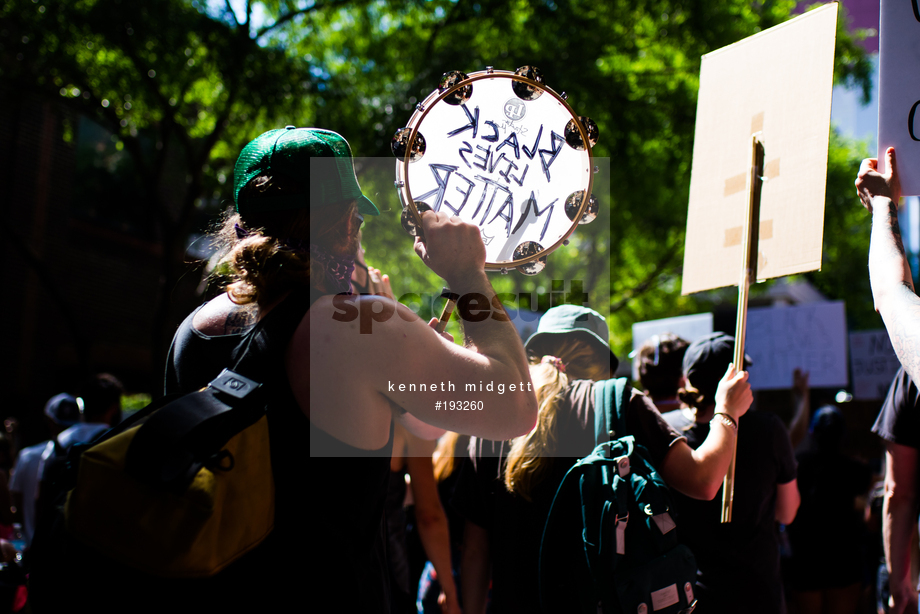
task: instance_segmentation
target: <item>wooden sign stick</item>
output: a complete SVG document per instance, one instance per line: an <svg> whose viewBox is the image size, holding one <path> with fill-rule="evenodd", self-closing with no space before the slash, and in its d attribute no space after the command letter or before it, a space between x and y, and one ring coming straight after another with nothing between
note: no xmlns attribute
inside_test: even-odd
<svg viewBox="0 0 920 614"><path fill-rule="evenodd" d="M761 132L752 135L752 151L751 176L748 207L744 225L742 266L736 324L735 339L734 364L736 371L744 370L744 349L746 332L748 299L750 286L757 278L757 268L760 218L760 206L764 167L764 149ZM734 481L737 451L737 434L733 443L732 458L723 483L723 492L721 516L721 523L731 523L734 488Z"/></svg>
<svg viewBox="0 0 920 614"><path fill-rule="evenodd" d="M447 299L446 303L439 318L439 321L435 329L439 334L443 333L452 314L456 306L456 302L459 298L459 296L451 292L448 287L444 286L440 297Z"/></svg>

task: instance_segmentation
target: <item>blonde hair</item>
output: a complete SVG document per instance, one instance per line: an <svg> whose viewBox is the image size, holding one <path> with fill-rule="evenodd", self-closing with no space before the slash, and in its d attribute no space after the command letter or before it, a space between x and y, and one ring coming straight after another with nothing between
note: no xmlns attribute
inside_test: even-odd
<svg viewBox="0 0 920 614"><path fill-rule="evenodd" d="M504 468L504 482L508 491L517 494L530 502L533 488L541 482L547 470L552 466L556 443L556 420L558 406L563 402L570 380L581 379L604 380L610 377L609 363L605 364L593 346L574 335L562 334L551 336L555 341L540 345L545 354L531 356L530 374L535 388L539 410L537 423L531 432L514 440ZM566 371L559 370L552 361L542 362L542 355L550 355L560 358Z"/></svg>
<svg viewBox="0 0 920 614"><path fill-rule="evenodd" d="M463 444L469 442L469 436L465 435L461 435L455 432L447 432L439 439L436 447L432 455L433 465L435 478L437 482L442 482L454 472L456 465L456 457L466 446Z"/></svg>

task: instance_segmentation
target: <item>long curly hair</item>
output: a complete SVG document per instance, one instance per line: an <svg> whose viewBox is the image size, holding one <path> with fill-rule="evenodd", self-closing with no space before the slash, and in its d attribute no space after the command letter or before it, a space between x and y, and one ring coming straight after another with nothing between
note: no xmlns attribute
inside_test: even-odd
<svg viewBox="0 0 920 614"><path fill-rule="evenodd" d="M291 243L304 244L308 241L335 255L353 254L356 250L358 225L355 220L356 202L347 203L315 209L300 209L249 213L244 217L231 211L225 215L216 234L216 241L224 254L217 267L228 269L231 280L226 289L232 301L238 304L270 304L291 290L308 284L326 293L331 290L325 287L325 270L322 264L311 258L307 246L292 248ZM303 192L301 184L292 180L261 175L250 181L241 192L252 199L287 192Z"/></svg>

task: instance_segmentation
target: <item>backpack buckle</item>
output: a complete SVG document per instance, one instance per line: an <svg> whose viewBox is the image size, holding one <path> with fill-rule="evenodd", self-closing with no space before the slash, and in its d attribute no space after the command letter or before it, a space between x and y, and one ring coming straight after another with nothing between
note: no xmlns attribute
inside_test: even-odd
<svg viewBox="0 0 920 614"><path fill-rule="evenodd" d="M629 475L631 469L630 467L629 456L622 456L614 459L614 461L616 464L618 474L622 479Z"/></svg>
<svg viewBox="0 0 920 614"><path fill-rule="evenodd" d="M625 517L616 516L616 521L615 525L616 529L616 552L620 555L625 555L625 532L627 527L629 516L628 512Z"/></svg>

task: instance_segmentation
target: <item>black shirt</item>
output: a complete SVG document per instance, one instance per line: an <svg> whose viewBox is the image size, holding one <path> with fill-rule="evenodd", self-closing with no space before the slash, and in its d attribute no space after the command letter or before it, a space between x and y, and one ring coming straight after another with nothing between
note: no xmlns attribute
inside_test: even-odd
<svg viewBox="0 0 920 614"><path fill-rule="evenodd" d="M893 380L872 431L886 441L914 448L920 449L920 413L917 409L920 399L920 391L902 367L898 371Z"/></svg>
<svg viewBox="0 0 920 614"><path fill-rule="evenodd" d="M775 521L776 486L796 479L796 463L788 433L782 421L774 414L767 412L748 412L739 421L735 481L731 523L721 524L722 488L712 501L699 501L673 491L680 540L690 548L696 558L699 569L697 594L700 614L723 613L776 614L785 610L781 577L777 528ZM710 431L709 423L697 423L687 411L677 410L663 415L671 425L686 435L689 444L694 450L704 442Z"/></svg>

